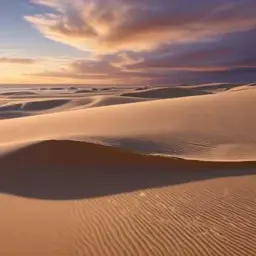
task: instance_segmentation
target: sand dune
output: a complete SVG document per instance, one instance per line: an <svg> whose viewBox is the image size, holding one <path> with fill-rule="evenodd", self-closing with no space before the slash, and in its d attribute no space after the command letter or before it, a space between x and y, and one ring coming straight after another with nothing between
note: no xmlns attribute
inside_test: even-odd
<svg viewBox="0 0 256 256"><path fill-rule="evenodd" d="M234 91L247 90L256 89L256 84L254 83L249 83L251 84L247 84L240 86L235 87L230 89L229 91Z"/></svg>
<svg viewBox="0 0 256 256"><path fill-rule="evenodd" d="M175 99L169 99L112 106L56 113L46 115L29 117L22 119L2 120L0 128L1 140L0 147L11 144L51 139L70 139L91 141L151 154L165 154L177 157L204 160L229 161L248 161L255 160L256 144L256 137L255 133L256 125L253 109L255 108L255 90L228 93Z"/></svg>
<svg viewBox="0 0 256 256"><path fill-rule="evenodd" d="M139 98L135 99L131 97L126 97L111 95L100 95L98 96L93 96L77 99L73 99L68 103L70 104L66 104L62 110L67 110L82 109L87 108L100 107L107 106L124 104L140 102L145 101L147 101L147 99Z"/></svg>
<svg viewBox="0 0 256 256"><path fill-rule="evenodd" d="M32 113L20 111L1 111L0 114L0 120L6 119L19 118L29 116L34 114Z"/></svg>
<svg viewBox="0 0 256 256"><path fill-rule="evenodd" d="M153 156L136 153L104 145L78 141L58 140L47 140L41 142L24 144L7 154L3 154L0 159L2 167L6 168L15 169L18 162L21 169L39 166L42 167L80 167L86 165L87 167L106 168L110 167L119 168L120 166L133 167L135 162L137 167L146 166L144 167L161 168L174 168L185 169L189 167L198 171L201 170L206 170L217 169L221 167L224 169L232 169L251 168L255 166L255 161L227 162L207 161L187 160L180 158L176 158L157 156L158 155ZM100 163L95 157L92 157L98 153L101 157ZM86 153L86 159L84 156Z"/></svg>
<svg viewBox="0 0 256 256"><path fill-rule="evenodd" d="M39 111L46 110L58 107L59 106L65 104L69 102L69 100L61 99L54 99L56 100L51 100L31 101L18 103L12 104L7 104L3 106L0 107L0 111L15 111L19 110L30 111Z"/></svg>
<svg viewBox="0 0 256 256"><path fill-rule="evenodd" d="M183 88L185 87L186 88L201 90L211 93L216 93L225 91L238 87L243 86L243 84L225 83L211 83L207 84L191 85L180 86Z"/></svg>
<svg viewBox="0 0 256 256"><path fill-rule="evenodd" d="M0 256L16 256L25 255L32 256L93 255L97 256L106 255L142 255L211 255L252 256L256 255L256 186L256 122L254 117L256 90L247 88L243 90L232 90L221 93L178 98L153 100L144 98L104 95L81 97L26 99L4 99L1 103L0 112L7 115L11 113L33 115L15 119L0 120L0 205L4 210L0 212Z"/></svg>
<svg viewBox="0 0 256 256"><path fill-rule="evenodd" d="M205 255L255 255L256 250L255 213L255 163L218 163L189 161L152 156L139 155L104 146L80 142L64 141L46 141L21 148L17 151L7 155L1 159L0 186L3 193L1 200L5 210L0 212L1 228L6 231L0 234L0 251L1 255L125 255L170 255Z"/></svg>
<svg viewBox="0 0 256 256"><path fill-rule="evenodd" d="M82 94L86 93L90 93L94 91L97 91L97 89L93 90L89 89L80 89L75 92L76 93Z"/></svg>
<svg viewBox="0 0 256 256"><path fill-rule="evenodd" d="M4 92L0 94L0 96L23 96L30 95L34 95L37 93L30 91L17 91L15 92Z"/></svg>
<svg viewBox="0 0 256 256"><path fill-rule="evenodd" d="M133 103L136 102L147 101L148 99L127 97L104 95L100 95L98 96L92 96L80 98L73 98L69 99L67 98L46 99L48 98L34 100L28 99L5 102L1 105L0 103L0 119L7 119L43 114L64 111L74 110L113 105Z"/></svg>
<svg viewBox="0 0 256 256"><path fill-rule="evenodd" d="M149 89L133 92L128 93L124 93L122 96L134 97L149 98L165 99L168 98L176 98L192 96L201 95L206 95L211 93L207 92L206 92L202 90L193 89L185 87L166 87L164 88L157 88Z"/></svg>

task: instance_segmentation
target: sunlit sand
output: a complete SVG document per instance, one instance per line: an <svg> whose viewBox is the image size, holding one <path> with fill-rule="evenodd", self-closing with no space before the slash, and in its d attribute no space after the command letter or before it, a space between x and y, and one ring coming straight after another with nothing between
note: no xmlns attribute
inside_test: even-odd
<svg viewBox="0 0 256 256"><path fill-rule="evenodd" d="M66 255L256 255L256 174L256 129L255 108L256 90L253 84L207 84L198 86L154 87L140 90L132 89L115 89L84 92L75 88L69 91L53 90L46 93L41 90L0 92L0 189L2 193L0 197L0 256L32 255L53 256Z"/></svg>

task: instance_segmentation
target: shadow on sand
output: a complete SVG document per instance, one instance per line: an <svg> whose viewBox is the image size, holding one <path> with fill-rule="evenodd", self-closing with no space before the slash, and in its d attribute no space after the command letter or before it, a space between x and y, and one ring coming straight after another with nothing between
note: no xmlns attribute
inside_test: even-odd
<svg viewBox="0 0 256 256"><path fill-rule="evenodd" d="M147 156L124 151L114 148L82 142L66 141L44 141L18 150L1 158L0 163L1 168L0 173L0 192L25 197L52 200L66 200L92 198L146 189L180 184L195 181L199 181L224 177L251 175L256 174L256 162L239 162L235 163L219 162L205 162L166 158L155 156Z"/></svg>

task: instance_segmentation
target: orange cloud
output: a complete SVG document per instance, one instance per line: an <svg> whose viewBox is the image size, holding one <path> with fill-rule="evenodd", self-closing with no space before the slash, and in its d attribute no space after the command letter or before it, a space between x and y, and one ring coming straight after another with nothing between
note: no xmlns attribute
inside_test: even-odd
<svg viewBox="0 0 256 256"><path fill-rule="evenodd" d="M54 67L47 66L48 70L43 68L34 72L31 78L46 79L64 79L84 82L93 81L102 83L137 84L157 83L155 84L194 82L250 81L255 79L256 61L255 63L256 21L255 13L256 5L256 0L238 0L234 1L228 0L193 0L193 6L189 0L71 0L32 0L33 3L50 7L53 12L25 17L33 25L46 37L51 39L92 53L91 60L76 60L62 66Z"/></svg>
<svg viewBox="0 0 256 256"><path fill-rule="evenodd" d="M254 11L256 6L255 1L249 0L239 0L230 4L230 1L224 0L207 1L199 0L194 0L191 7L191 0L157 0L143 0L139 1L131 0L65 0L33 0L34 3L51 7L55 12L50 14L39 15L24 17L30 22L47 37L52 39L78 48L96 53L111 53L128 50L136 52L154 49L165 44L181 43L199 40L204 40L227 33L249 29L256 27L256 20Z"/></svg>

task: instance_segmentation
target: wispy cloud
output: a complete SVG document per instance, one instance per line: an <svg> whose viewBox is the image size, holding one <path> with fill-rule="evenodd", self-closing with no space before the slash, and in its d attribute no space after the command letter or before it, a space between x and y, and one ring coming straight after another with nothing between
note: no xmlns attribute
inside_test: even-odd
<svg viewBox="0 0 256 256"><path fill-rule="evenodd" d="M138 51L154 49L161 45L167 44L182 43L199 40L204 40L220 36L226 33L250 29L256 26L255 10L256 4L255 0L238 0L234 1L226 0L218 0L212 1L206 0L194 0L191 6L191 0L141 0L139 1L131 0L42 0L33 0L34 3L51 7L55 12L48 14L43 14L25 17L26 19L42 32L47 37L60 42L97 53L107 53L125 50Z"/></svg>
<svg viewBox="0 0 256 256"><path fill-rule="evenodd" d="M33 64L37 62L39 61L35 59L25 58L12 58L4 57L0 57L0 64L17 64L26 65Z"/></svg>

